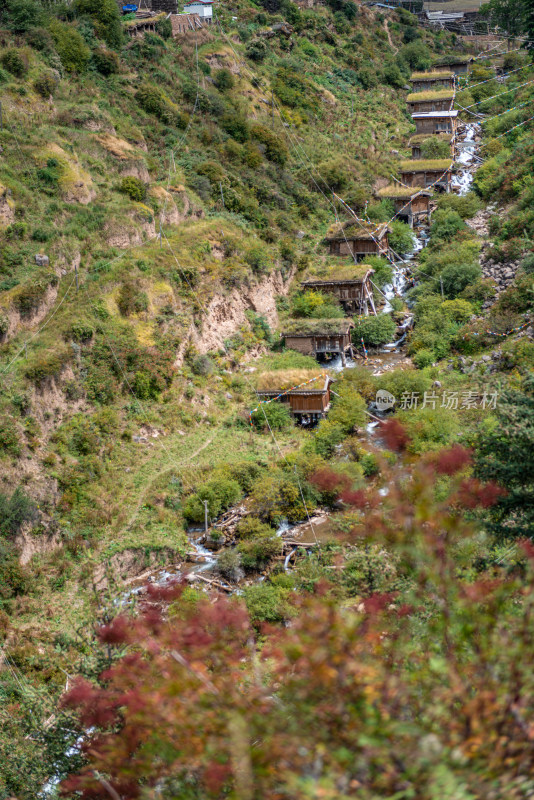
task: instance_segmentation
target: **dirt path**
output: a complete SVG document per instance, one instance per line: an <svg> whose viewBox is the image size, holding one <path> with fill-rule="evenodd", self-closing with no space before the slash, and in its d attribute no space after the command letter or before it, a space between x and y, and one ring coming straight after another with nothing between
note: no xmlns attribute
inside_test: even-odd
<svg viewBox="0 0 534 800"><path fill-rule="evenodd" d="M130 530L136 519L147 495L149 491L152 487L155 481L160 479L162 475L186 464L196 457L211 444L221 429L217 429L199 448L184 459L178 462L173 461L169 466L159 471L150 481L146 483L139 497L135 508L126 526L126 530Z"/></svg>
<svg viewBox="0 0 534 800"><path fill-rule="evenodd" d="M396 55L398 53L398 49L394 44L392 40L391 34L389 29L389 25L387 20L384 20L384 27L387 34L389 44L393 50Z"/></svg>

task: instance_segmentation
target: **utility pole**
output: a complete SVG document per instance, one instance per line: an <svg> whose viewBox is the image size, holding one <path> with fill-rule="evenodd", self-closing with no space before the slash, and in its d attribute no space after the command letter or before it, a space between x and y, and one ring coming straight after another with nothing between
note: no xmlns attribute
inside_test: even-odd
<svg viewBox="0 0 534 800"><path fill-rule="evenodd" d="M205 510L205 532L207 535L209 529L208 522L208 500L204 500L203 502Z"/></svg>
<svg viewBox="0 0 534 800"><path fill-rule="evenodd" d="M443 282L442 276L440 274L440 279L441 295L442 299L444 299L444 295Z"/></svg>

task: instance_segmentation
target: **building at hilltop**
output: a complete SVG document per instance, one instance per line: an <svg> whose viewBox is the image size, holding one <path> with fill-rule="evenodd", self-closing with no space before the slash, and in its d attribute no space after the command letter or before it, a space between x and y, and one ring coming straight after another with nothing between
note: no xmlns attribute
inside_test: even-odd
<svg viewBox="0 0 534 800"><path fill-rule="evenodd" d="M412 91L415 92L429 91L443 89L454 89L454 73L451 71L436 69L437 70L426 72L414 72L411 76L410 80L412 84Z"/></svg>
<svg viewBox="0 0 534 800"><path fill-rule="evenodd" d="M330 387L333 381L329 375L315 370L281 370L263 373L259 376L256 393L260 400L274 400L288 406L291 414L304 424L316 423L327 415L331 404L331 396Z"/></svg>
<svg viewBox="0 0 534 800"><path fill-rule="evenodd" d="M429 221L431 213L430 208L430 203L432 195L431 191L404 186L397 184L393 184L379 190L376 195L381 199L389 200L393 202L395 213L399 220L406 223L412 227L424 221Z"/></svg>
<svg viewBox="0 0 534 800"><path fill-rule="evenodd" d="M416 134L419 135L423 134L430 135L442 133L455 134L457 126L458 110L448 110L444 111L420 112L412 114L412 118L416 126Z"/></svg>
<svg viewBox="0 0 534 800"><path fill-rule="evenodd" d="M281 335L284 340L286 348L294 350L306 355L312 356L319 360L336 356L341 356L342 365L346 366L346 354L353 355L351 334L354 324L352 320L345 318L341 319L298 319L290 320L285 326Z"/></svg>
<svg viewBox="0 0 534 800"><path fill-rule="evenodd" d="M454 89L439 89L415 92L408 95L406 99L408 110L412 113L420 113L442 111L447 111L451 110L454 103Z"/></svg>
<svg viewBox="0 0 534 800"><path fill-rule="evenodd" d="M371 279L374 272L373 268L366 264L353 264L330 265L315 276L310 276L301 283L302 288L322 292L331 295L337 299L347 314L367 315L371 312L376 315Z"/></svg>
<svg viewBox="0 0 534 800"><path fill-rule="evenodd" d="M350 221L332 226L327 233L325 241L329 247L330 255L343 257L350 256L357 261L362 261L370 255L374 255L387 257L389 250L388 238L389 230L387 224L376 224Z"/></svg>
<svg viewBox="0 0 534 800"><path fill-rule="evenodd" d="M442 192L450 192L452 177L452 162L448 159L422 159L414 161L408 160L400 162L399 171L401 180L406 186L415 187L427 188L431 186Z"/></svg>

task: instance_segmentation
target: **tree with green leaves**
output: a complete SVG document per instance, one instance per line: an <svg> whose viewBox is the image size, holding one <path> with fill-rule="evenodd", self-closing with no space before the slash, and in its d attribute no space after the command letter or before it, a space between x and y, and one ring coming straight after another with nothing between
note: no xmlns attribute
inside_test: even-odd
<svg viewBox="0 0 534 800"><path fill-rule="evenodd" d="M532 5L532 0L489 0L489 2L482 5L480 9L480 13L488 17L492 25L500 27L511 38L522 34L524 30L524 26L526 6Z"/></svg>
<svg viewBox="0 0 534 800"><path fill-rule="evenodd" d="M80 16L86 16L90 17L94 25L96 34L106 42L111 47L116 48L120 47L122 40L122 30L118 6L115 0L76 0L75 5L76 13Z"/></svg>
<svg viewBox="0 0 534 800"><path fill-rule="evenodd" d="M488 433L480 433L477 447L476 472L481 479L494 481L506 490L506 495L501 497L490 513L490 527L493 533L501 539L513 537L533 537L534 531L534 373L524 379L522 388L507 390L500 400L495 427Z"/></svg>

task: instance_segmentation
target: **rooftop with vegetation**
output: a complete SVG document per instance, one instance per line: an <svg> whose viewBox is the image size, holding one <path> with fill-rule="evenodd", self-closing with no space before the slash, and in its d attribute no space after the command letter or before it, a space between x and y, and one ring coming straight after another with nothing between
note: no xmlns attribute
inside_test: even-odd
<svg viewBox="0 0 534 800"><path fill-rule="evenodd" d="M380 239L388 230L387 224L375 223L369 223L358 220L349 220L342 223L337 222L330 226L325 237L327 241L351 239L368 240Z"/></svg>
<svg viewBox="0 0 534 800"><path fill-rule="evenodd" d="M417 195L431 195L433 192L420 189L416 187L409 187L398 184L392 184L378 190L377 195L381 198L394 198L408 199L416 196Z"/></svg>
<svg viewBox="0 0 534 800"><path fill-rule="evenodd" d="M350 262L346 263L341 262L339 263L332 263L316 267L313 273L309 272L304 276L303 281L309 283L314 283L318 281L335 282L361 282L368 274L373 272L373 267L367 264Z"/></svg>
<svg viewBox="0 0 534 800"><path fill-rule="evenodd" d="M450 158L448 159L429 159L407 160L402 160L399 165L399 170L406 173L413 172L430 171L446 171L452 168L453 164Z"/></svg>
<svg viewBox="0 0 534 800"><path fill-rule="evenodd" d="M289 319L283 326L282 335L286 335L291 334L304 336L318 334L347 334L353 324L350 319Z"/></svg>
<svg viewBox="0 0 534 800"><path fill-rule="evenodd" d="M454 96L454 89L440 89L432 91L431 90L411 93L406 98L408 103L421 102L445 99L452 99Z"/></svg>
<svg viewBox="0 0 534 800"><path fill-rule="evenodd" d="M326 381L328 376L326 372L315 369L287 369L281 370L265 372L258 376L256 388L259 393L264 392L271 392L286 391L299 388L305 391L323 391L325 387Z"/></svg>
<svg viewBox="0 0 534 800"><path fill-rule="evenodd" d="M449 79L454 77L454 73L450 71L444 70L432 70L425 72L415 72L411 74L410 79L412 81L426 81L444 79Z"/></svg>

